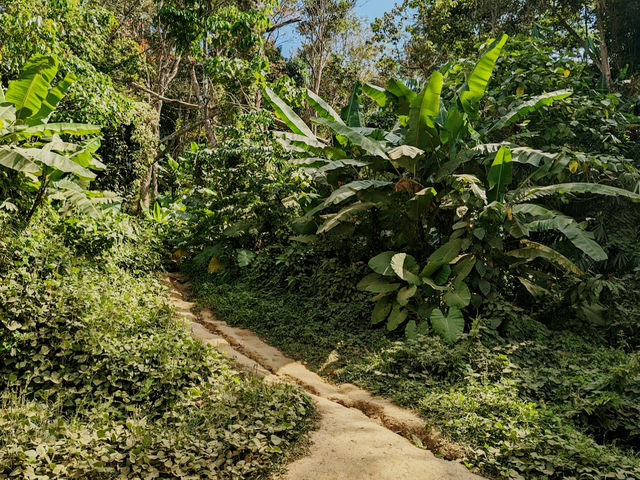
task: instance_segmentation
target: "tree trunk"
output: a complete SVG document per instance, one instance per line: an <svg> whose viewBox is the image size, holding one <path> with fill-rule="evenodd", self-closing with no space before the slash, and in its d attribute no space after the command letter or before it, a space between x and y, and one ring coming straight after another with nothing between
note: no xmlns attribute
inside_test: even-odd
<svg viewBox="0 0 640 480"><path fill-rule="evenodd" d="M602 73L604 77L606 89L610 92L612 88L612 77L610 65L604 25L604 17L606 10L606 0L597 0L596 7L596 23L600 38L600 43L599 47L601 68Z"/></svg>

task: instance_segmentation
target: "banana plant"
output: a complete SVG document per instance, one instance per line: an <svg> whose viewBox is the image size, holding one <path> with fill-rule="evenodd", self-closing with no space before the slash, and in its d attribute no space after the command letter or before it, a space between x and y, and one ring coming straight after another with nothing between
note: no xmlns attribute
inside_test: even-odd
<svg viewBox="0 0 640 480"><path fill-rule="evenodd" d="M357 225L368 225L369 235L388 230L401 239L402 251L388 251L373 258L369 264L374 273L364 279L359 287L376 295L372 322L385 323L390 331L403 325L408 336L430 327L446 341L453 342L464 332L464 308L493 294L491 265L498 263L510 272L527 267L532 260L542 258L575 275L581 272L570 259L543 242L551 230L594 261L602 261L607 255L581 223L535 200L553 196L589 193L639 200L635 193L601 184L575 183L548 185L550 179L569 166L565 155L540 151L519 145L487 143L511 125L522 120L528 115L572 95L569 90L559 90L528 99L498 119L482 119L482 100L507 37L503 36L490 43L458 89L447 84L447 71L434 71L425 83L406 84L399 80L390 80L384 88L370 84L359 85L360 92L373 100L381 108L394 113L398 122L390 132L363 126L356 103L360 95L353 94L341 115L316 95L308 95L309 103L319 116L310 121L321 126L328 139L317 135L280 99L268 88L265 94L280 119L292 132L279 132L280 143L296 157L294 161L313 180L321 194L296 223L299 233L324 238L336 232L354 231ZM361 222L361 218L376 218L375 226ZM457 252L452 258L438 256L451 249ZM521 283L533 288L530 278L520 277ZM458 268L470 270L463 277L453 272ZM457 267L464 257L464 267Z"/></svg>
<svg viewBox="0 0 640 480"><path fill-rule="evenodd" d="M19 78L10 82L5 93L0 86L0 165L24 176L28 186L36 188L35 200L26 216L27 224L45 197L49 186L69 184L60 180L73 178L85 187L97 175L91 170L101 170L105 167L94 155L100 145L99 138L93 136L101 131L99 126L69 123L53 123L49 121L56 108L76 78L70 73L57 84L52 85L60 64L54 56L35 55L26 64ZM66 199L79 199L77 190L72 193L68 190ZM79 141L70 141L74 137L85 137Z"/></svg>

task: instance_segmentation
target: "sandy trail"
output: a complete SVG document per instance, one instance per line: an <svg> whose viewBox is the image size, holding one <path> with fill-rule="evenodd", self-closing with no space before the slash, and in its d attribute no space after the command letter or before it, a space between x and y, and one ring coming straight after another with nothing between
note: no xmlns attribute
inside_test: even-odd
<svg viewBox="0 0 640 480"><path fill-rule="evenodd" d="M455 445L447 444L435 432L426 430L424 421L414 413L350 384L335 385L328 383L301 363L289 358L277 349L265 343L250 331L233 327L215 318L209 310L202 310L197 317L192 311L194 304L185 300L189 285L178 275L168 275L164 282L169 286L171 303L188 322L194 337L212 346L235 361L239 367L264 377L266 381L286 381L300 385L312 396L320 415L320 426L310 437L310 453L288 464L287 473L281 480L476 480L483 478L471 473L460 463L439 458L430 451L419 448L406 438L415 438L444 456L455 457L458 452Z"/></svg>

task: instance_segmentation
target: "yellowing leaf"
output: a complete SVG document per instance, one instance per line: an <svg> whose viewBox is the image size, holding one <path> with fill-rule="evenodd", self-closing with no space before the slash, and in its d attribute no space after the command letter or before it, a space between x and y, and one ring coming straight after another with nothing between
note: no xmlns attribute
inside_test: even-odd
<svg viewBox="0 0 640 480"><path fill-rule="evenodd" d="M523 95L525 91L525 88L522 86L518 86L516 90L516 94L520 96L521 95Z"/></svg>
<svg viewBox="0 0 640 480"><path fill-rule="evenodd" d="M222 270L223 270L223 266L221 262L220 261L219 257L214 256L211 259L208 266L208 273L216 273Z"/></svg>
<svg viewBox="0 0 640 480"><path fill-rule="evenodd" d="M571 173L575 173L577 170L579 165L577 161L575 160L574 160L569 163L568 167Z"/></svg>
<svg viewBox="0 0 640 480"><path fill-rule="evenodd" d="M172 260L177 261L181 260L183 257L187 255L187 253L184 249L178 248L172 255Z"/></svg>
<svg viewBox="0 0 640 480"><path fill-rule="evenodd" d="M570 75L570 70L566 69L565 69L563 73L564 76L567 77Z"/></svg>

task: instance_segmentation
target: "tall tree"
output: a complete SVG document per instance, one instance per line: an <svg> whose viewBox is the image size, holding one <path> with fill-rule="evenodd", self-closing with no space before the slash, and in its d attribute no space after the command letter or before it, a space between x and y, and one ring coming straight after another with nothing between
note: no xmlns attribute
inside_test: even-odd
<svg viewBox="0 0 640 480"><path fill-rule="evenodd" d="M310 72L310 88L315 94L320 91L321 83L324 70L340 34L344 32L348 26L350 18L356 4L356 0L302 0L297 4L303 19L298 25L298 30L303 39L300 55L307 65Z"/></svg>

